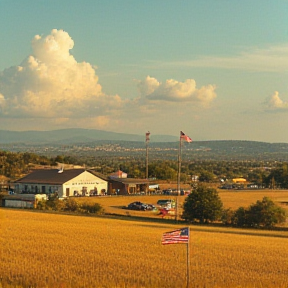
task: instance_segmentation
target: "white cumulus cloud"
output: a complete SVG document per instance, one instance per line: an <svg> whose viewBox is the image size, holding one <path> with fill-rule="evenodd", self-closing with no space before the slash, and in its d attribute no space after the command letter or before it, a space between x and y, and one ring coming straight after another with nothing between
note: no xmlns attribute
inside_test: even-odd
<svg viewBox="0 0 288 288"><path fill-rule="evenodd" d="M70 53L74 45L73 41L66 31L53 29L50 35L43 37L36 35L32 41L32 45L33 53L18 66L11 67L0 73L0 92L2 95L2 113L7 115L12 114L16 114L25 117L69 117L73 115L76 117L90 113L94 109L99 113L103 112L103 107L107 106L107 101L112 107L119 104L119 96L113 96L109 97L102 92L102 87L98 82L98 78L92 65L86 62L78 63Z"/></svg>
<svg viewBox="0 0 288 288"><path fill-rule="evenodd" d="M188 79L183 82L171 79L164 81L166 82L161 83L156 79L152 77L147 76L145 80L138 83L138 88L142 96L151 101L156 100L162 101L177 102L196 102L204 106L209 105L216 97L215 91L216 87L214 85L210 85L204 86L200 88L196 88L196 81L193 79Z"/></svg>
<svg viewBox="0 0 288 288"><path fill-rule="evenodd" d="M266 101L266 103L269 109L276 110L288 110L288 103L287 101L283 101L279 96L279 92L277 91L275 91L273 95Z"/></svg>

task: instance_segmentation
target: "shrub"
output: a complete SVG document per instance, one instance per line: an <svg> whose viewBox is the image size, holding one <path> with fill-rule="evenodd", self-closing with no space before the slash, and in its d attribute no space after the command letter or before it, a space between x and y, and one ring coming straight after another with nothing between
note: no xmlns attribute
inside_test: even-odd
<svg viewBox="0 0 288 288"><path fill-rule="evenodd" d="M221 220L225 224L230 224L239 227L266 227L266 228L275 226L277 224L285 223L287 215L286 211L282 208L276 205L272 200L265 196L262 201L257 200L256 204L252 204L249 208L240 207L235 211L228 209L223 212Z"/></svg>
<svg viewBox="0 0 288 288"><path fill-rule="evenodd" d="M83 203L80 207L80 212L87 213L102 214L104 211L102 206L98 203L91 203L85 202L87 203Z"/></svg>
<svg viewBox="0 0 288 288"><path fill-rule="evenodd" d="M43 200L38 202L37 203L36 209L41 210L46 210L47 209L46 202L48 201Z"/></svg>
<svg viewBox="0 0 288 288"><path fill-rule="evenodd" d="M73 212L86 213L96 214L100 214L104 213L104 210L102 206L98 203L91 203L87 202L82 204L79 204L76 200L72 198L68 198L63 200L59 200L57 196L58 195L51 195L47 201L38 201L36 209L41 210L65 211Z"/></svg>
<svg viewBox="0 0 288 288"><path fill-rule="evenodd" d="M79 207L78 203L75 199L71 198L70 198L63 200L64 202L64 211L76 212L77 211Z"/></svg>

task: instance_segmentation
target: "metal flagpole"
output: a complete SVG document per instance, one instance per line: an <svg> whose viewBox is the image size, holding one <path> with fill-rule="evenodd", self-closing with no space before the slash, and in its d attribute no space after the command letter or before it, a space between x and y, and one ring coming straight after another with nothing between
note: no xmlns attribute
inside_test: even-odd
<svg viewBox="0 0 288 288"><path fill-rule="evenodd" d="M145 175L147 180L148 181L148 145L150 138L149 139L150 134L149 130L146 134L146 175ZM146 193L146 195L149 191L149 181L148 183L147 181Z"/></svg>
<svg viewBox="0 0 288 288"><path fill-rule="evenodd" d="M186 287L188 288L189 287L190 277L190 246L189 248L190 244L189 246L190 242L190 227L188 227L188 235L187 250L187 285Z"/></svg>
<svg viewBox="0 0 288 288"><path fill-rule="evenodd" d="M177 189L176 204L175 219L177 222L178 218L178 205L179 197L178 197L180 193L180 182L181 166L181 148L182 144L181 131L180 134L179 142L178 159L178 165L177 182Z"/></svg>

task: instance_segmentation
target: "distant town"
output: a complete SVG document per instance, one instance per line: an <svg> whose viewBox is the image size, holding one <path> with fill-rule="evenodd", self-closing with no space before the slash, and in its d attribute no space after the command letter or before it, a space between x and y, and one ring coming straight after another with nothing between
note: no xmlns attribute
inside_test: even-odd
<svg viewBox="0 0 288 288"><path fill-rule="evenodd" d="M187 143L183 144L182 153L184 159L199 161L205 160L240 161L288 161L288 143L270 143L250 141L238 141L196 141L192 143ZM54 157L58 155L65 155L81 157L132 157L140 158L145 157L146 146L144 142L137 141L107 140L100 140L99 141L72 143L74 144L64 143L49 143L44 144L22 143L0 143L0 150L14 152L27 152L50 157ZM164 159L171 160L177 160L179 142L151 142L148 147L150 160L157 160Z"/></svg>

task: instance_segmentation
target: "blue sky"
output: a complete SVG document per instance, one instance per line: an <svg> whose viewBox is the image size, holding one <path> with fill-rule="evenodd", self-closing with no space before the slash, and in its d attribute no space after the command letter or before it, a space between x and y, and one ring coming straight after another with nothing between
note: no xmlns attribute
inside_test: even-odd
<svg viewBox="0 0 288 288"><path fill-rule="evenodd" d="M0 129L19 130L47 130L65 128L93 128L103 130L144 135L149 130L153 134L179 135L181 129L194 140L249 140L273 142L288 142L287 124L288 118L288 0L278 0L230 1L226 0L184 1L159 0L133 1L62 1L6 1L0 0L0 98Z"/></svg>

